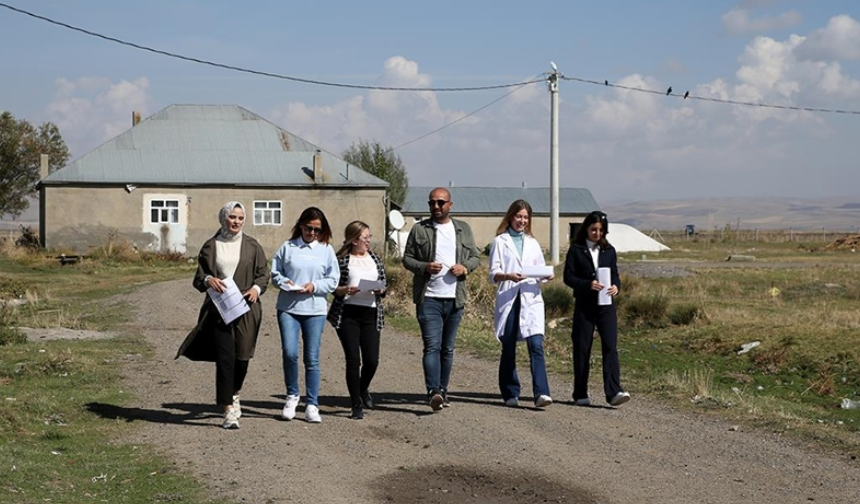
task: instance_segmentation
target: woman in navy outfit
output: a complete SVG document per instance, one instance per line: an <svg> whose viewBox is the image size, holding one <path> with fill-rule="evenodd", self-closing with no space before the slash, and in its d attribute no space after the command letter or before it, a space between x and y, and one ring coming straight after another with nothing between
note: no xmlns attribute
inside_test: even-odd
<svg viewBox="0 0 860 504"><path fill-rule="evenodd" d="M617 310L614 302L604 306L598 303L598 294L605 286L598 281L597 267L609 267L611 280L606 292L612 298L618 294L621 284L617 268L617 254L605 237L609 233L607 215L599 210L589 213L577 231L566 258L563 279L565 284L573 289L575 301L572 330L574 387L573 395L574 405L589 406L588 385L590 357L595 328L600 335L605 399L611 406L618 406L630 400L630 395L622 389L620 382L620 370L617 346Z"/></svg>

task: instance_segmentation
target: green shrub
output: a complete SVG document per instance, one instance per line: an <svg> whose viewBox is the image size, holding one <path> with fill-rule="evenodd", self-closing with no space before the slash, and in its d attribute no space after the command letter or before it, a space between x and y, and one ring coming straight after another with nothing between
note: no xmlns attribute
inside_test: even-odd
<svg viewBox="0 0 860 504"><path fill-rule="evenodd" d="M654 294L643 296L635 296L627 298L623 304L623 311L624 317L628 324L634 326L643 325L653 327L659 327L665 324L665 320L668 309L668 300L663 294Z"/></svg>
<svg viewBox="0 0 860 504"><path fill-rule="evenodd" d="M691 304L683 304L681 305L673 306L668 313L668 319L671 324L676 325L689 325L699 318L701 312L698 306Z"/></svg>
<svg viewBox="0 0 860 504"><path fill-rule="evenodd" d="M550 282L542 287L542 293L544 300L546 313L550 316L562 316L572 314L573 310L573 298L571 289L561 283L555 282Z"/></svg>
<svg viewBox="0 0 860 504"><path fill-rule="evenodd" d="M17 344L26 342L26 336L15 325L16 319L14 310L4 305L0 305L0 346L11 344Z"/></svg>

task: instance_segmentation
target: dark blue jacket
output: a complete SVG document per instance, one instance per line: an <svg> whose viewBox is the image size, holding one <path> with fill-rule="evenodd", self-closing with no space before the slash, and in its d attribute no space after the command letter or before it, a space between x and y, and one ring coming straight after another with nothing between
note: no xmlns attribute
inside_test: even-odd
<svg viewBox="0 0 860 504"><path fill-rule="evenodd" d="M597 272L594 266L591 254L585 245L573 244L568 251L565 262L563 277L564 283L573 289L574 297L585 302L597 304L598 292L591 289L591 283L597 279ZM617 256L614 248L610 246L604 249L600 248L598 259L598 267L610 267L611 279L611 284L616 285L620 292L621 284L617 267Z"/></svg>

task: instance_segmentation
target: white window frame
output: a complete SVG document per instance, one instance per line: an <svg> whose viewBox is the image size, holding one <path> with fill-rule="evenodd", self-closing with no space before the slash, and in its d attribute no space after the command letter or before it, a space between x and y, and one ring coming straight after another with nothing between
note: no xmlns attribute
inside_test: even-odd
<svg viewBox="0 0 860 504"><path fill-rule="evenodd" d="M151 224L178 224L180 215L180 199L164 198L162 199L152 199L149 203L149 220Z"/></svg>
<svg viewBox="0 0 860 504"><path fill-rule="evenodd" d="M282 226L283 204L281 200L259 200L253 202L253 214L254 212L253 222L255 226Z"/></svg>

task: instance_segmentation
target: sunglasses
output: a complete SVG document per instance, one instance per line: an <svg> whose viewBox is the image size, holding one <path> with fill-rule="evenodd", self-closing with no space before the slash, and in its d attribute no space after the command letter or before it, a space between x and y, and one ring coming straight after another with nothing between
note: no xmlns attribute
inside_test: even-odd
<svg viewBox="0 0 860 504"><path fill-rule="evenodd" d="M307 225L302 225L303 230L307 233L310 234L315 234L320 235L323 231L323 229L319 227L315 227Z"/></svg>
<svg viewBox="0 0 860 504"><path fill-rule="evenodd" d="M432 199L428 201L428 206L433 207L437 206L441 207L450 202L447 200L440 199L432 200Z"/></svg>

